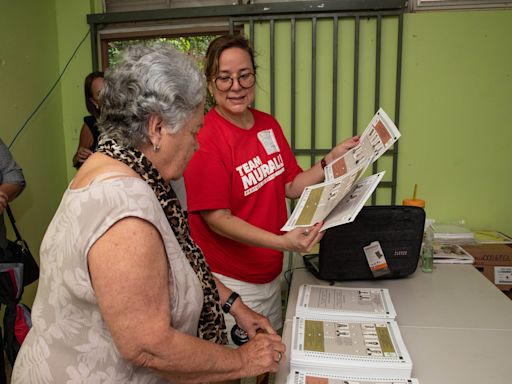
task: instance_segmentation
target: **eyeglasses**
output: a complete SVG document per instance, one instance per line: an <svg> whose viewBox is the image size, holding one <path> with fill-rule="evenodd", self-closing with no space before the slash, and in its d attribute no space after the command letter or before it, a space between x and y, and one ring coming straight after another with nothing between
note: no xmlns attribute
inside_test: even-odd
<svg viewBox="0 0 512 384"><path fill-rule="evenodd" d="M215 87L216 85L217 90L224 92L228 91L232 88L235 78L240 86L240 87L244 89L248 89L253 87L255 83L255 73L246 73L234 78L227 76L220 76L214 79Z"/></svg>

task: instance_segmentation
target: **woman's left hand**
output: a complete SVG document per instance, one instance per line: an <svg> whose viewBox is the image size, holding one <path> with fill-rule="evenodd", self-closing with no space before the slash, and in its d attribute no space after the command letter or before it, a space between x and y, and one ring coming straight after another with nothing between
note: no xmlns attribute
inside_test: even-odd
<svg viewBox="0 0 512 384"><path fill-rule="evenodd" d="M236 300L232 307L231 313L235 319L238 326L247 332L249 338L253 338L259 330L269 334L276 334L276 331L272 327L268 319L264 316L256 312L243 303L241 300Z"/></svg>
<svg viewBox="0 0 512 384"><path fill-rule="evenodd" d="M360 137L358 136L354 136L350 138L349 138L338 144L332 149L328 155L329 159L326 159L327 163L331 162L342 156L351 149L358 145L360 141Z"/></svg>

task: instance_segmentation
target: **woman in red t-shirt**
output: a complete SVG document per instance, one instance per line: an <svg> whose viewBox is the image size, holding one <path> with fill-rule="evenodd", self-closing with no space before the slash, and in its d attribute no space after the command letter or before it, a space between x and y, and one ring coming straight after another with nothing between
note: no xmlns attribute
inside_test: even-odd
<svg viewBox="0 0 512 384"><path fill-rule="evenodd" d="M226 35L213 40L207 51L205 71L209 89L217 104L205 117L204 124L198 135L199 148L186 170L185 177L191 234L203 251L210 266L217 278L234 291L238 292L247 305L268 317L275 329L282 328L281 291L279 277L282 270L283 251L307 252L322 238L321 223L306 229L302 228L283 233L279 230L287 220L286 198L298 198L305 187L323 181L324 175L321 161L305 172L300 168L278 122L272 116L250 107L254 100L254 88L256 77L253 52L247 40L241 35ZM322 162L332 161L357 145L359 138L353 137L338 145L326 155ZM229 331L235 324L233 318L227 314L226 321Z"/></svg>

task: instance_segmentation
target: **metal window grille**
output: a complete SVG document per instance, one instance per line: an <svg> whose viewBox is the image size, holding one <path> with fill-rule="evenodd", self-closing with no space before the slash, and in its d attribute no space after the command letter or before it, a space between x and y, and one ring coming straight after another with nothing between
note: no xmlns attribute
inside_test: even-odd
<svg viewBox="0 0 512 384"><path fill-rule="evenodd" d="M315 163L342 139L362 132L377 109L384 104L398 127L399 118L403 19L402 12L339 12L327 14L304 14L273 16L234 17L229 20L231 28L245 24L246 32L255 48L264 51L264 64L256 64L268 67L268 75L262 88L270 91L257 93L256 105L274 115L288 115L282 119L288 121L289 127L282 126L290 139L291 147L304 165L309 166ZM395 148L386 155L391 158L391 164L383 164L390 176L378 186L390 190L388 202L394 205L396 198L398 147L395 143ZM276 41L283 41L283 36L289 43L284 49L289 52L276 52ZM279 94L289 93L286 106L279 102ZM288 77L289 81L279 89L277 78ZM371 57L372 62L362 65L361 59ZM379 162L373 164L373 172L379 171ZM377 194L372 195L372 204L377 204ZM386 82L386 92L381 91L383 82ZM383 54L386 55L386 66L382 62ZM318 79L326 72L331 72L323 77L323 82ZM289 62L284 61L278 56L286 56ZM341 55L352 55L348 61ZM351 88L351 95L347 94L347 87ZM394 79L394 84L389 85L389 79ZM322 27L323 34L321 39L319 32ZM322 58L318 57L322 46ZM384 27L387 39L383 38ZM389 54L396 56L391 61ZM307 116L306 121L298 116ZM327 131L330 140L325 140ZM303 113L305 107L310 113ZM304 77L304 72L310 73ZM368 84L369 78L373 84Z"/></svg>

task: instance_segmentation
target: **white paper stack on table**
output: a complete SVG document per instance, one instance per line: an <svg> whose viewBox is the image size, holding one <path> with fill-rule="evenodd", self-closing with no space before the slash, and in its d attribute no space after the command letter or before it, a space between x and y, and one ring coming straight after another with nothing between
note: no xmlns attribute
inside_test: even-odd
<svg viewBox="0 0 512 384"><path fill-rule="evenodd" d="M434 236L433 239L433 253L434 263L439 264L472 264L474 261L474 257L465 251L460 245L463 244L474 244L475 240L474 233L469 229L462 225L454 224L434 223L430 226Z"/></svg>
<svg viewBox="0 0 512 384"><path fill-rule="evenodd" d="M387 290L374 288L350 288L326 286L304 285L300 287L296 311L293 321L291 352L291 372L303 372L365 378L411 378L412 362L399 331L398 325L394 319L396 314Z"/></svg>
<svg viewBox="0 0 512 384"><path fill-rule="evenodd" d="M474 233L469 229L462 225L450 224L437 223L433 223L431 226L434 236L434 242L442 243L459 244L466 244L475 242Z"/></svg>

